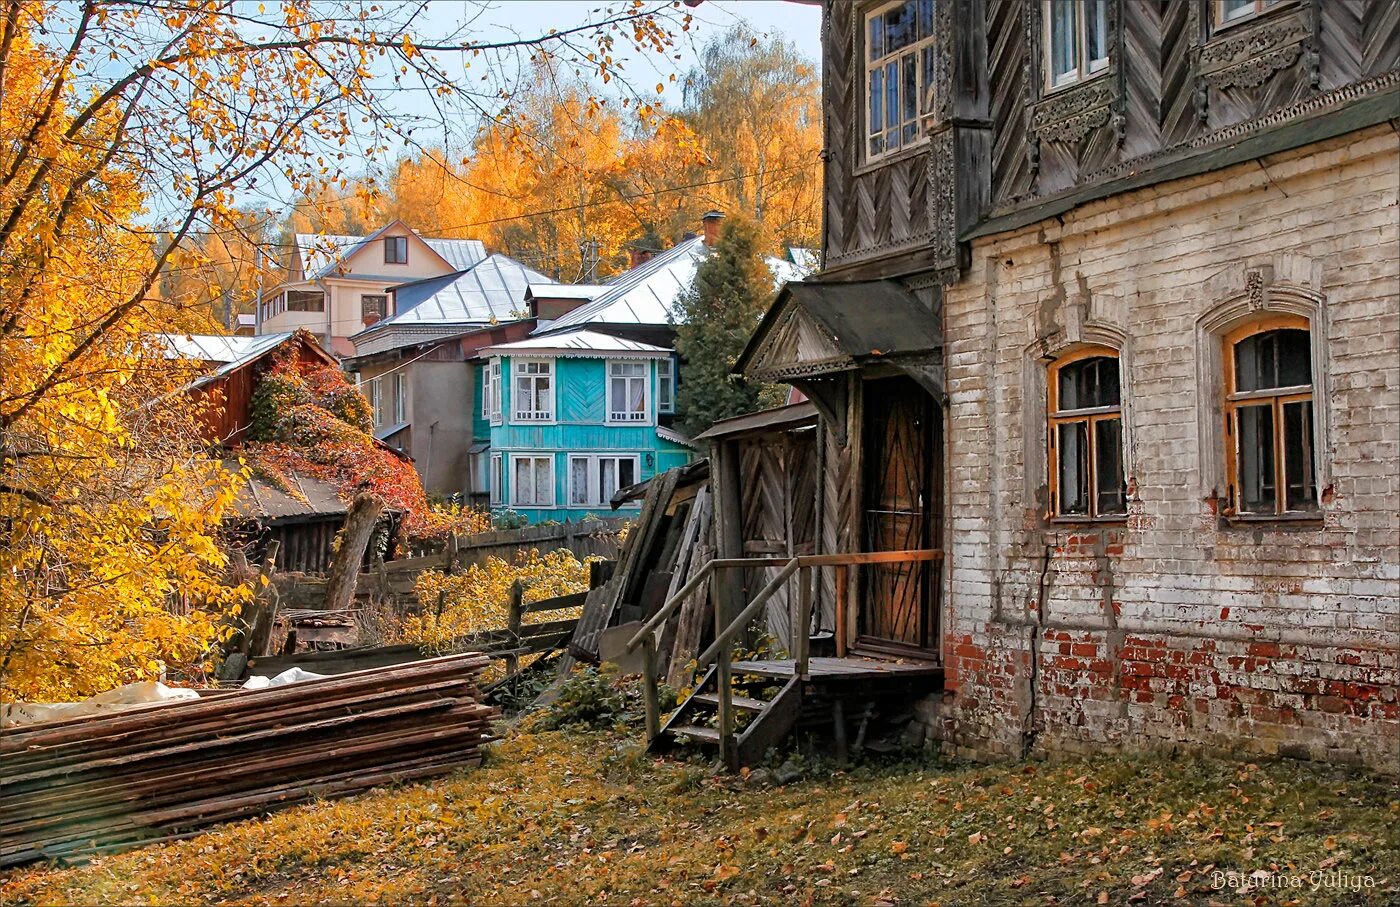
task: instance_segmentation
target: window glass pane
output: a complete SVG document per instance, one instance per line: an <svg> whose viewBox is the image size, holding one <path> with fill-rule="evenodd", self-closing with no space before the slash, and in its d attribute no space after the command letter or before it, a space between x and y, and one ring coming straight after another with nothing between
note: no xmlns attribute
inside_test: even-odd
<svg viewBox="0 0 1400 907"><path fill-rule="evenodd" d="M1060 514L1088 514L1088 455L1087 422L1077 421L1058 425L1059 469L1058 481Z"/></svg>
<svg viewBox="0 0 1400 907"><path fill-rule="evenodd" d="M1284 457L1286 492L1286 509L1292 511L1305 511L1316 510L1318 506L1315 483L1315 456L1312 439L1312 404L1310 400L1283 404L1284 438Z"/></svg>
<svg viewBox="0 0 1400 907"><path fill-rule="evenodd" d="M618 489L617 478L617 460L613 458L604 458L599 461L599 503L606 503Z"/></svg>
<svg viewBox="0 0 1400 907"><path fill-rule="evenodd" d="M1278 375L1278 387L1289 387L1312 384L1310 336L1308 331L1293 329L1276 332Z"/></svg>
<svg viewBox="0 0 1400 907"><path fill-rule="evenodd" d="M1072 77L1077 71L1077 10L1080 0L1052 0L1049 7L1050 21L1051 83L1058 84Z"/></svg>
<svg viewBox="0 0 1400 907"><path fill-rule="evenodd" d="M873 135L877 135L883 132L883 102L884 94L883 69L877 69L870 73L869 106L869 132Z"/></svg>
<svg viewBox="0 0 1400 907"><path fill-rule="evenodd" d="M1254 0L1221 0L1221 11L1223 21L1229 21L1254 12Z"/></svg>
<svg viewBox="0 0 1400 907"><path fill-rule="evenodd" d="M1107 0L1087 0L1084 7L1086 19L1086 55L1091 72L1106 65L1108 53L1107 28Z"/></svg>
<svg viewBox="0 0 1400 907"><path fill-rule="evenodd" d="M532 476L529 459L521 458L514 460L514 471L512 487L513 499L519 503L526 503L531 498Z"/></svg>
<svg viewBox="0 0 1400 907"><path fill-rule="evenodd" d="M917 41L916 2L907 2L889 10L883 15L886 44L886 53L890 53Z"/></svg>
<svg viewBox="0 0 1400 907"><path fill-rule="evenodd" d="M552 490L550 486L551 481L550 472L550 460L546 458L535 458L533 462L535 466L535 476L534 499L536 504L547 505L550 501Z"/></svg>
<svg viewBox="0 0 1400 907"><path fill-rule="evenodd" d="M898 97L899 85L899 66L897 62L889 62L885 68L886 100L887 119L886 146L887 150L899 147L899 116L900 106Z"/></svg>
<svg viewBox="0 0 1400 907"><path fill-rule="evenodd" d="M1122 465L1122 450L1121 419L1101 419L1095 423L1095 444L1096 514L1101 515L1126 513L1126 490Z"/></svg>
<svg viewBox="0 0 1400 907"><path fill-rule="evenodd" d="M920 39L928 37L933 34L934 5L935 0L918 0L918 35Z"/></svg>
<svg viewBox="0 0 1400 907"><path fill-rule="evenodd" d="M869 19L869 27L868 48L869 54L868 59L872 61L877 60L885 54L884 31L884 21L883 16L874 16Z"/></svg>
<svg viewBox="0 0 1400 907"><path fill-rule="evenodd" d="M904 124L902 142L908 144L914 140L917 129L917 107L918 99L917 76L917 60L913 53L902 57L902 72L903 80L901 90L903 101L902 120Z"/></svg>
<svg viewBox="0 0 1400 907"><path fill-rule="evenodd" d="M932 47L926 47L921 52L922 80L922 107L921 112L926 114L931 112L935 106L933 94L933 88L936 84L934 73L934 51Z"/></svg>
<svg viewBox="0 0 1400 907"><path fill-rule="evenodd" d="M618 484L619 488L624 488L632 485L637 482L636 469L636 461L629 458L619 460L619 473Z"/></svg>
<svg viewBox="0 0 1400 907"><path fill-rule="evenodd" d="M1235 347L1236 373L1236 390L1242 392L1282 387L1311 385L1311 361L1309 331L1297 329L1282 329L1253 335L1238 342Z"/></svg>
<svg viewBox="0 0 1400 907"><path fill-rule="evenodd" d="M1273 409L1271 405L1239 406L1237 413L1239 497L1241 511L1247 513L1276 513Z"/></svg>
<svg viewBox="0 0 1400 907"><path fill-rule="evenodd" d="M583 505L588 503L588 467L589 461L585 458L572 458L570 462L571 476L571 503L577 505Z"/></svg>
<svg viewBox="0 0 1400 907"><path fill-rule="evenodd" d="M1091 357L1068 364L1059 369L1059 410L1066 411L1106 406L1117 406L1120 402L1118 360L1114 357Z"/></svg>

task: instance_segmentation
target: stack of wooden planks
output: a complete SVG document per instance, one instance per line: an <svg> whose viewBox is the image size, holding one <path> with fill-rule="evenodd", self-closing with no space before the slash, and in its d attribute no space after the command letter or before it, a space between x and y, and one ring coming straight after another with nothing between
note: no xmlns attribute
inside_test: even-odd
<svg viewBox="0 0 1400 907"><path fill-rule="evenodd" d="M261 690L219 692L201 699L139 708L115 714L6 729L0 736L0 868L40 859L109 851L144 842L184 837L209 824L252 816L319 798L346 796L389 783L431 777L479 762L495 710L479 702L478 680L489 659L473 652Z"/></svg>

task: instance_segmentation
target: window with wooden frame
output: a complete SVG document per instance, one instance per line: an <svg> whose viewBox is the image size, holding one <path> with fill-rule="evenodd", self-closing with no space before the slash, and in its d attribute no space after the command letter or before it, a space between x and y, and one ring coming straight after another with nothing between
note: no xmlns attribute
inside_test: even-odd
<svg viewBox="0 0 1400 907"><path fill-rule="evenodd" d="M1082 82L1107 70L1109 62L1108 19L1108 0L1043 0L1044 38L1044 59L1047 89L1054 90Z"/></svg>
<svg viewBox="0 0 1400 907"><path fill-rule="evenodd" d="M1224 404L1228 514L1245 518L1281 518L1316 517L1319 511L1313 407L1314 396L1310 324L1302 315L1279 315L1253 321L1224 335Z"/></svg>
<svg viewBox="0 0 1400 907"><path fill-rule="evenodd" d="M649 421L649 364L645 361L609 360L607 364L608 397L607 424L645 423Z"/></svg>
<svg viewBox="0 0 1400 907"><path fill-rule="evenodd" d="M502 418L501 360L493 357L485 368L486 380L483 390L483 410L491 425L501 425Z"/></svg>
<svg viewBox="0 0 1400 907"><path fill-rule="evenodd" d="M387 316L387 296L379 294L365 294L361 297L362 318L376 318L381 319Z"/></svg>
<svg viewBox="0 0 1400 907"><path fill-rule="evenodd" d="M1118 351L1105 347L1089 347L1064 355L1050 365L1047 377L1049 426L1048 445L1052 518L1121 520L1126 514L1126 492L1123 447L1120 365Z"/></svg>
<svg viewBox="0 0 1400 907"><path fill-rule="evenodd" d="M875 5L864 16L865 102L866 161L877 161L923 140L920 118L932 108L931 90L934 84L934 0L903 0Z"/></svg>
<svg viewBox="0 0 1400 907"><path fill-rule="evenodd" d="M554 418L553 360L513 360L514 382L512 389L513 411L513 422L552 422Z"/></svg>
<svg viewBox="0 0 1400 907"><path fill-rule="evenodd" d="M384 238L384 263L389 264L408 264L408 236L391 236Z"/></svg>
<svg viewBox="0 0 1400 907"><path fill-rule="evenodd" d="M512 470L510 492L512 506L541 507L554 507L553 455L526 455L512 454L510 459Z"/></svg>
<svg viewBox="0 0 1400 907"><path fill-rule="evenodd" d="M1225 27L1255 17L1271 8L1282 5L1290 0L1212 0L1213 24L1215 28Z"/></svg>

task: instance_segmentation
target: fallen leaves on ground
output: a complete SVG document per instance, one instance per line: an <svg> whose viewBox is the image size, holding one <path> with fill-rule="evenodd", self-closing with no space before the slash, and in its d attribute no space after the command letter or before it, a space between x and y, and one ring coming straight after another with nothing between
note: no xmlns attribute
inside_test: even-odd
<svg viewBox="0 0 1400 907"><path fill-rule="evenodd" d="M0 903L181 903L185 904L452 903L943 904L1387 904L1400 900L1400 804L1393 784L1376 777L1298 763L1250 765L1243 780L1240 763L1164 756L1108 757L1046 764L950 765L921 761L857 768L775 788L761 788L739 777L711 775L701 763L654 760L631 737L608 733L519 733L499 743L483 768L434 783L387 790L225 827L187 841L106 857L74 869L35 868L0 877ZM1306 874L1323 867L1343 878L1371 877L1372 888L1216 890L1213 872L1267 869Z"/></svg>

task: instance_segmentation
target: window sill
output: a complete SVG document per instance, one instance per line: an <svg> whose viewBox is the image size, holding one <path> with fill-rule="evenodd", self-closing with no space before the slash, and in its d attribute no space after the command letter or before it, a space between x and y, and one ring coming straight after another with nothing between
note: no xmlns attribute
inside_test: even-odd
<svg viewBox="0 0 1400 907"><path fill-rule="evenodd" d="M1324 523L1324 516L1321 512L1313 513L1297 513L1252 515L1248 514L1224 514L1221 519L1226 526L1238 527L1286 529L1296 528L1303 529L1320 529Z"/></svg>
<svg viewBox="0 0 1400 907"><path fill-rule="evenodd" d="M917 139L911 144L897 151L870 161L865 157L863 151L858 152L860 159L852 172L852 176L859 176L876 171L885 166L912 158L927 152L930 146L929 138L925 135Z"/></svg>
<svg viewBox="0 0 1400 907"><path fill-rule="evenodd" d="M1041 97L1046 99L1064 94L1093 83L1106 76L1113 70L1111 63L1074 81L1056 85L1046 83Z"/></svg>
<svg viewBox="0 0 1400 907"><path fill-rule="evenodd" d="M1051 526L1067 528L1102 528L1125 527L1127 523L1127 515L1114 515L1098 517L1076 516L1051 516L1045 521Z"/></svg>
<svg viewBox="0 0 1400 907"><path fill-rule="evenodd" d="M1293 0L1281 0L1277 4L1261 10L1226 21L1215 21L1214 10L1212 10L1210 32L1210 40L1221 34L1251 23L1256 23L1272 17L1281 10L1293 8L1297 5Z"/></svg>

